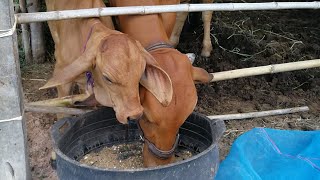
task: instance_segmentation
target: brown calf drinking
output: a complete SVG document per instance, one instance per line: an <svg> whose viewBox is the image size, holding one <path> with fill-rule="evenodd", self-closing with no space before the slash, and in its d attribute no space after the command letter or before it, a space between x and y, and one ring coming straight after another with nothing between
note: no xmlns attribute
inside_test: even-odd
<svg viewBox="0 0 320 180"><path fill-rule="evenodd" d="M144 109L144 113L138 122L143 132L145 141L143 151L144 165L148 167L167 164L173 162L174 158L173 151L177 144L178 132L179 128L195 108L197 101L197 94L194 82L210 82L212 76L203 69L192 66L186 55L179 52L170 45L169 38L175 23L176 17L175 13L165 13L163 14L141 15L126 15L118 17L120 30L139 41L146 50L150 53L157 63L170 77L172 84L172 99L167 106L163 106L151 92L146 88L140 85L140 93L141 103ZM150 5L175 4L180 2L176 0L110 0L111 6L127 6Z"/></svg>

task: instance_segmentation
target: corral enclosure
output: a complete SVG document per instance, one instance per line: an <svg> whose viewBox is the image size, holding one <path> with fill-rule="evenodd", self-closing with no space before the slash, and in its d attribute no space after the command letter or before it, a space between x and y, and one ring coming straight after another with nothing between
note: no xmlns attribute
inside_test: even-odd
<svg viewBox="0 0 320 180"><path fill-rule="evenodd" d="M214 49L210 58L200 58L202 35L203 31L199 13L193 13L188 20L191 25L187 25L177 48L182 52L193 52L197 54L195 65L204 68L209 72L215 72L257 66L314 59L320 58L320 29L319 20L320 14L319 10L283 10L279 11L257 11L215 12L212 21L212 41ZM292 129L311 130L320 129L320 87L320 69L313 69L237 79L202 85L197 85L199 100L195 110L206 115L236 113L284 108L307 105L311 111L298 114L259 118L237 121L226 121L227 129L220 144L221 159L225 158L234 139L244 132L254 127L267 127L283 129ZM57 179L49 163L49 159L51 155L51 145L49 133L49 129L56 119L54 115L34 113L26 113L28 140L32 174L34 179ZM52 73L54 62L53 57L49 55L48 60L45 64L30 65L22 67L23 88L26 102L41 100L56 97L55 89L38 91ZM46 40L47 44L52 44L51 38L47 36ZM53 54L53 48L47 48L48 54ZM225 3L230 1L222 1Z"/></svg>

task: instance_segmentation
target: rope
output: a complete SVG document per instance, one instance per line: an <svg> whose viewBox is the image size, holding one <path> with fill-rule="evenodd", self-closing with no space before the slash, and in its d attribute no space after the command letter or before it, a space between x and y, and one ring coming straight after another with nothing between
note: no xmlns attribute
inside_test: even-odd
<svg viewBox="0 0 320 180"><path fill-rule="evenodd" d="M6 119L0 120L0 123L4 122L17 121L21 121L22 120L22 116L19 116L14 118L8 119Z"/></svg>
<svg viewBox="0 0 320 180"><path fill-rule="evenodd" d="M0 30L0 38L1 38L13 35L14 31L15 33L17 22L17 17L18 16L14 15L14 23L12 28L4 30Z"/></svg>

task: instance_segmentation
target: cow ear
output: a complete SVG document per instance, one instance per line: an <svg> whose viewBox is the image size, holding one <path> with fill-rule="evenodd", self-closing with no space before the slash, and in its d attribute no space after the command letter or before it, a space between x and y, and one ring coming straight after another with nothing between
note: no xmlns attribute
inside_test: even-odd
<svg viewBox="0 0 320 180"><path fill-rule="evenodd" d="M145 87L148 91L152 93L163 106L168 106L170 103L172 99L173 94L172 83L170 78L168 74L162 69L160 67L156 61L149 53L145 52L143 52L145 60L146 60L146 65L145 70L140 80L140 84Z"/></svg>
<svg viewBox="0 0 320 180"><path fill-rule="evenodd" d="M213 78L213 75L209 73L205 70L201 68L197 67L192 67L192 75L193 79L195 82L196 83L206 83L210 82Z"/></svg>
<svg viewBox="0 0 320 180"><path fill-rule="evenodd" d="M58 86L64 84L70 83L80 75L92 67L93 62L95 58L94 53L86 52L79 57L77 59L67 66L61 69L55 69L53 76L43 87L39 88L40 90Z"/></svg>

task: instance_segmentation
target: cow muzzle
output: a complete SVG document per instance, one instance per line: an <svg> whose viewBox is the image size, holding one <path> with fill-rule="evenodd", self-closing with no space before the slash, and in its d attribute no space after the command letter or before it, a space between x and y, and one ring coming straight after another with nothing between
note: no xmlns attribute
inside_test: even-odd
<svg viewBox="0 0 320 180"><path fill-rule="evenodd" d="M164 160L169 158L173 156L175 151L178 146L179 140L179 132L176 136L175 142L170 150L162 150L156 147L156 145L147 139L144 135L144 133L140 125L139 118L135 123L136 123L140 133L140 137L141 139L146 145L148 149L156 158ZM134 122L130 121L128 121L132 123Z"/></svg>
<svg viewBox="0 0 320 180"><path fill-rule="evenodd" d="M128 124L128 120L137 120L141 118L143 114L143 107L141 106L131 111L123 112L124 113L119 112L118 113L116 109L116 116L119 122L123 124Z"/></svg>

